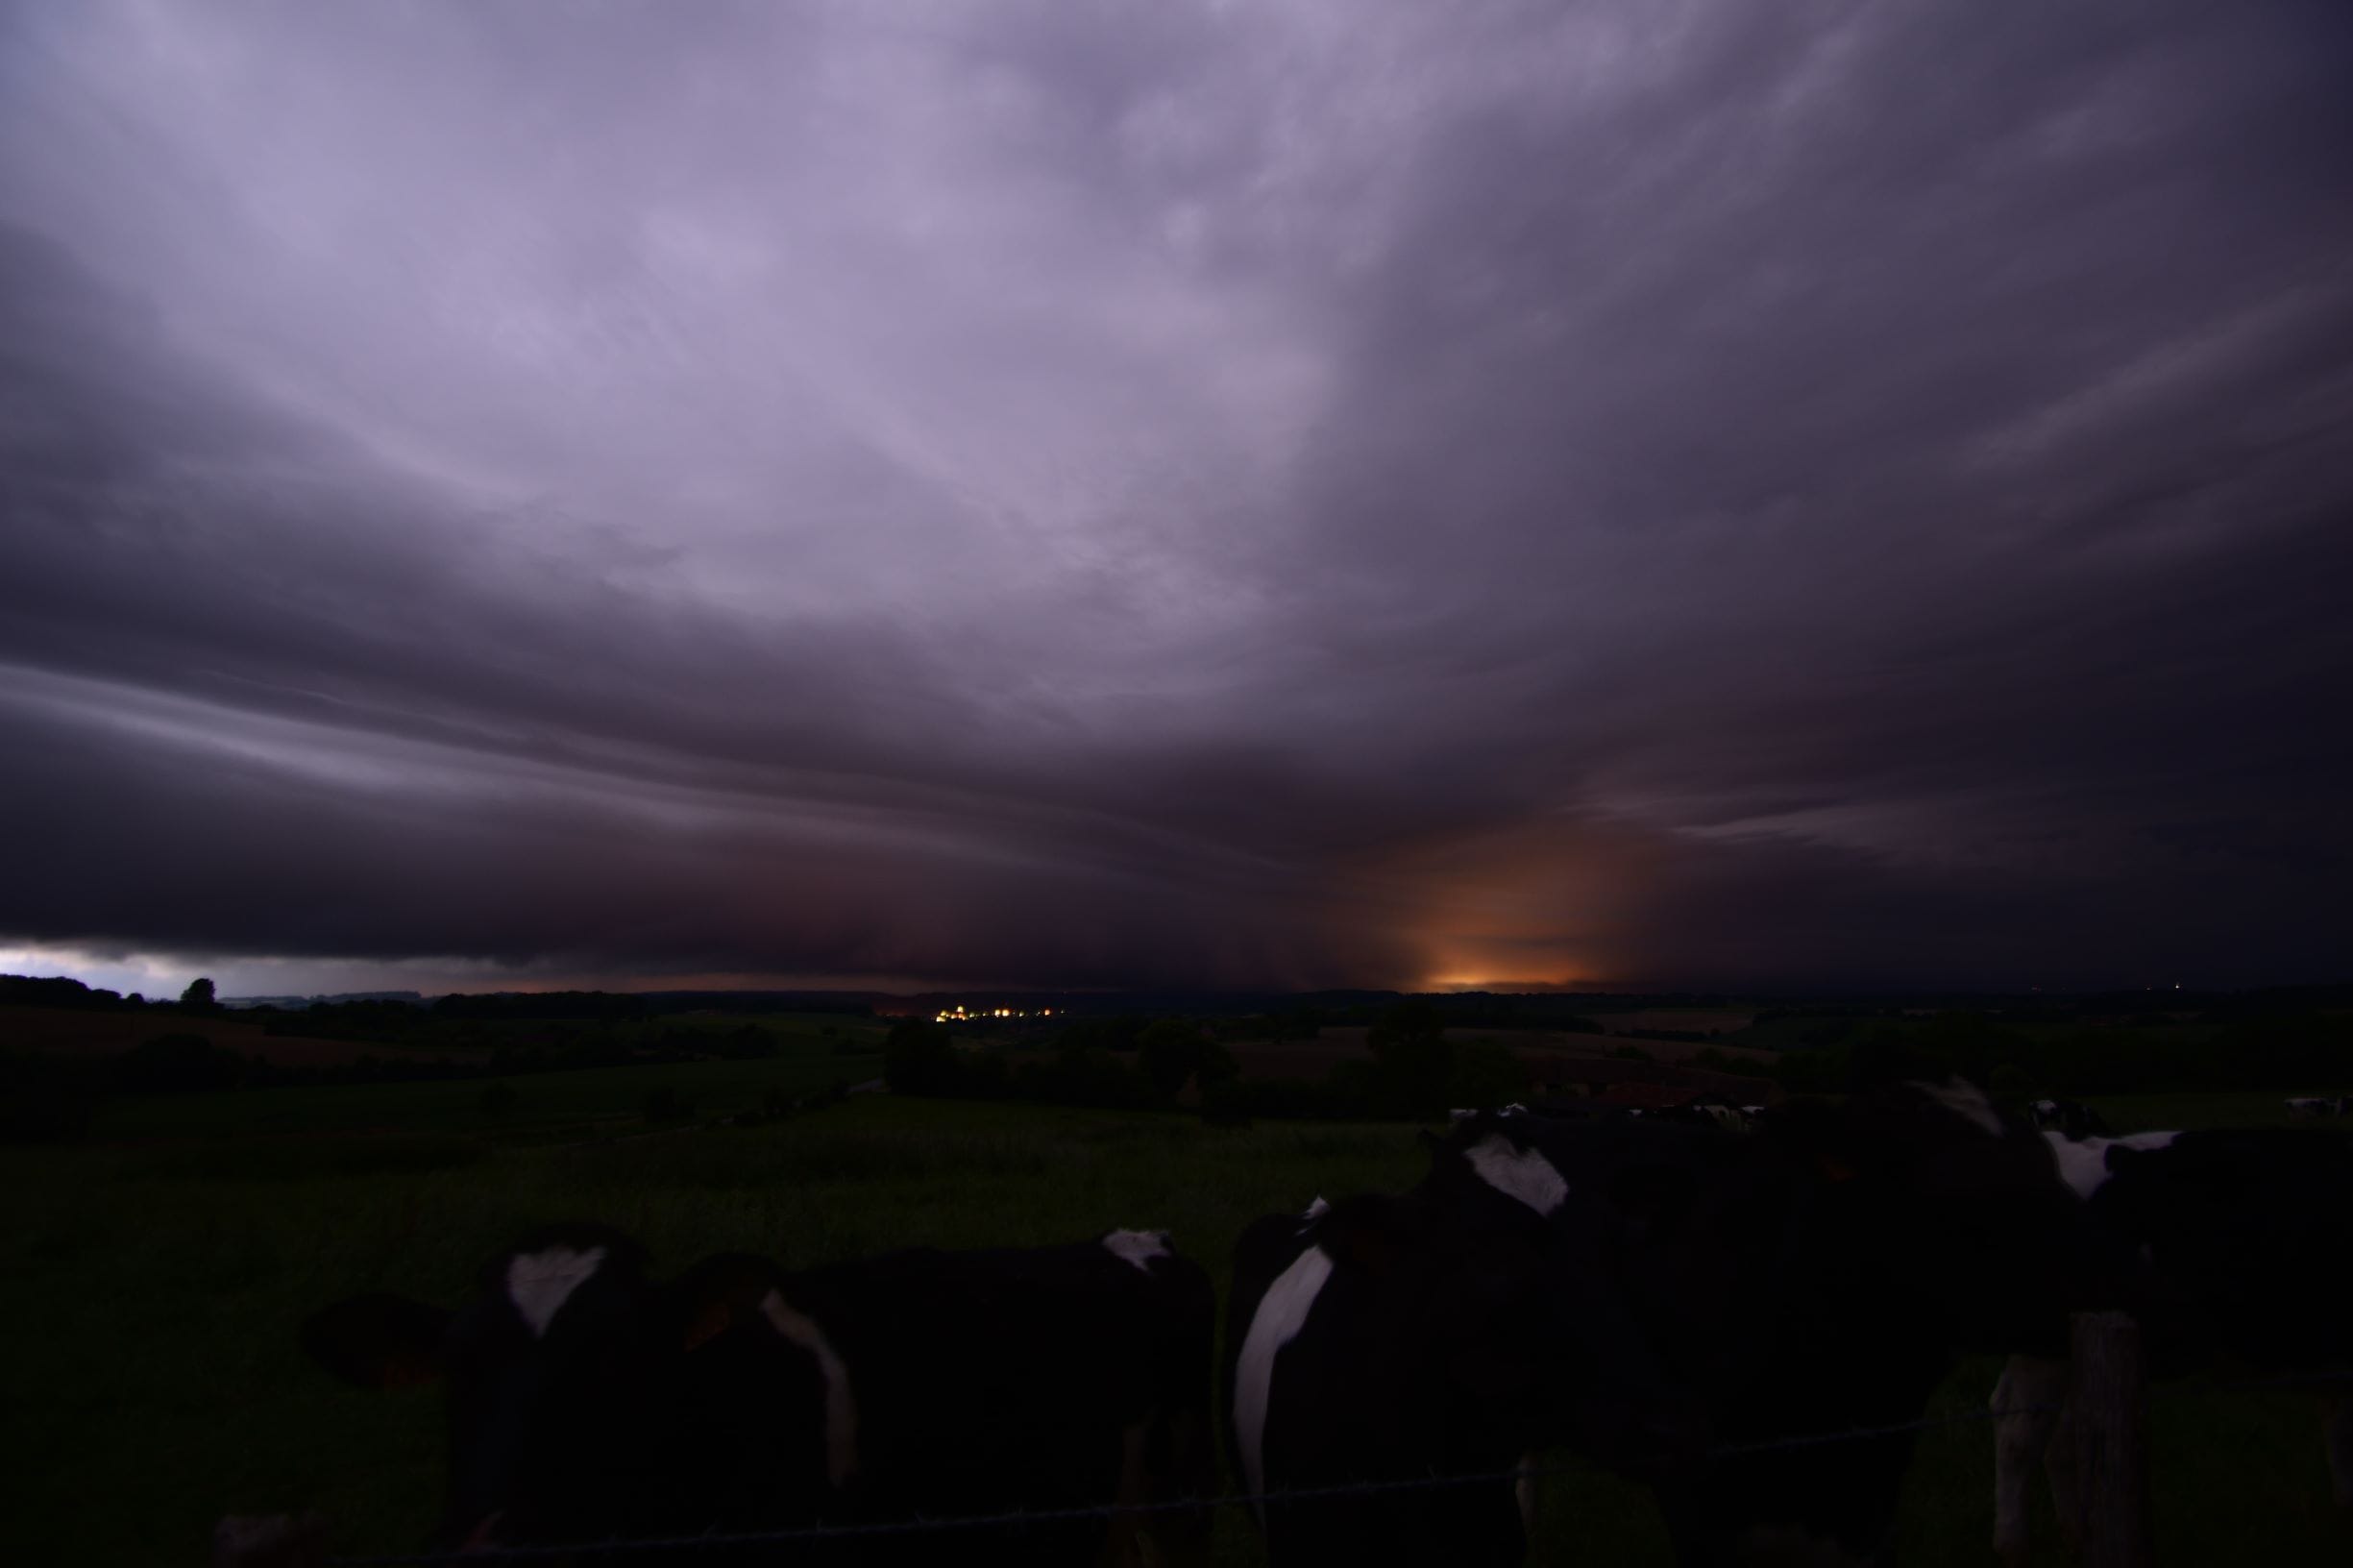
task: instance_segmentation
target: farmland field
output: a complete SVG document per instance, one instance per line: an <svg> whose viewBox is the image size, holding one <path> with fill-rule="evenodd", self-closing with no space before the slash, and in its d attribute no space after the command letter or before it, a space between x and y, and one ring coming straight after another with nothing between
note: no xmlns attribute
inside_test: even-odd
<svg viewBox="0 0 2353 1568"><path fill-rule="evenodd" d="M720 1248L758 1248L803 1266L905 1244L1016 1244L1067 1239L1116 1226L1164 1226L1225 1285L1227 1248L1248 1219L1316 1196L1408 1186L1423 1166L1413 1128L1392 1125L1275 1124L1214 1130L1182 1115L862 1097L754 1128L710 1124L712 1115L841 1077L870 1077L873 1059L806 1051L775 1060L538 1075L515 1080L522 1098L510 1122L486 1123L477 1082L269 1090L146 1102L110 1112L96 1147L5 1150L0 1216L0 1329L15 1348L6 1428L13 1556L28 1562L190 1563L217 1514L318 1507L332 1520L338 1553L410 1549L434 1515L438 1476L437 1403L429 1390L375 1397L343 1389L301 1359L293 1332L306 1311L342 1294L383 1287L453 1300L482 1258L527 1225L561 1216L604 1219L639 1235L668 1269ZM2308 1398L2191 1389L2165 1389L2155 1420L2159 1521L2167 1563L2353 1561L2353 1531L2330 1509L2316 1420ZM1991 1430L1973 1423L1926 1434L1903 1512L1902 1561L1977 1566L1988 1560ZM1538 1562L1664 1563L1666 1547L1648 1496L1609 1478L1581 1472L1548 1478ZM2108 1105L2122 1126L2272 1117L2277 1097L2249 1096L2246 1104L2143 1100ZM648 1129L635 1111L654 1084L698 1109L698 1122ZM1970 1364L1939 1395L1940 1409L1980 1409L1997 1368ZM1231 1509L1219 1520L1219 1561L1257 1561L1248 1525ZM2062 1561L2046 1507L2040 1529L2048 1562Z"/></svg>
<svg viewBox="0 0 2353 1568"><path fill-rule="evenodd" d="M1502 1030L1457 1027L1443 1031L1449 1042L1458 1044L1486 1040L1525 1057L1560 1056L1593 1058L1630 1044L1660 1063L1681 1063L1710 1048L1733 1064L1725 1070L1738 1071L1740 1062L1772 1062L1774 1052L1720 1043L1664 1041L1563 1031L1526 1029ZM1243 1078L1320 1080L1341 1062L1372 1059L1365 1028L1327 1026L1313 1040L1237 1041L1229 1044Z"/></svg>
<svg viewBox="0 0 2353 1568"><path fill-rule="evenodd" d="M344 1065L367 1055L381 1057L400 1054L396 1047L345 1040L267 1034L261 1020L234 1014L200 1015L0 1006L0 1043L12 1048L91 1056L116 1055L160 1034L191 1035L241 1055L257 1055L276 1065L307 1067ZM455 1049L432 1052L461 1060L475 1060L479 1053Z"/></svg>

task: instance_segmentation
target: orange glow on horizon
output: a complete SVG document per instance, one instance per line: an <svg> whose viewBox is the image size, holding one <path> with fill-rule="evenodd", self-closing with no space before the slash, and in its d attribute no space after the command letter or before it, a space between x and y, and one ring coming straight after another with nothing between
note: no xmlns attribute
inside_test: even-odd
<svg viewBox="0 0 2353 1568"><path fill-rule="evenodd" d="M1429 991L1478 991L1496 992L1566 990L1586 988L1603 984L1595 976L1556 975L1504 977L1499 976L1474 977L1456 974L1430 976L1422 982L1422 988Z"/></svg>

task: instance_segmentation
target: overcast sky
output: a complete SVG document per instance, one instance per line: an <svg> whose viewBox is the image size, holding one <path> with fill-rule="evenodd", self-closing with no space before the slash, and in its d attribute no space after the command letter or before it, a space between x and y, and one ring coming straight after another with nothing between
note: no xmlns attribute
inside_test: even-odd
<svg viewBox="0 0 2353 1568"><path fill-rule="evenodd" d="M2353 946L2353 14L2341 2L1369 4L262 4L61 0L0 12L0 966L162 987L203 969L226 991L666 983L1283 987L1488 983L2225 985L2344 977Z"/></svg>

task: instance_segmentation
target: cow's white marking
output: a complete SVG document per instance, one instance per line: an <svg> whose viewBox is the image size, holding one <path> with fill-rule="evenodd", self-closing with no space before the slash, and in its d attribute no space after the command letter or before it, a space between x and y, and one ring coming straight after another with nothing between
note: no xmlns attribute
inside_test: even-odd
<svg viewBox="0 0 2353 1568"><path fill-rule="evenodd" d="M1956 1075L1941 1085L1922 1080L1912 1081L1911 1085L1973 1125L1997 1138L2003 1136L2003 1123L1981 1090Z"/></svg>
<svg viewBox="0 0 2353 1568"><path fill-rule="evenodd" d="M1233 1419L1249 1492L1256 1494L1265 1492L1263 1443L1275 1363L1278 1352L1301 1332L1317 1296L1331 1276L1334 1261L1318 1247L1310 1246L1272 1283L1254 1314L1238 1360ZM1263 1504L1256 1506L1263 1522Z"/></svg>
<svg viewBox="0 0 2353 1568"><path fill-rule="evenodd" d="M1167 1233L1126 1230L1115 1230L1104 1237L1101 1244L1114 1255L1148 1275L1152 1259L1169 1256L1171 1251Z"/></svg>
<svg viewBox="0 0 2353 1568"><path fill-rule="evenodd" d="M2111 1147L2121 1146L2138 1150L2152 1150L2167 1147L2180 1135L2173 1131L2146 1132L2115 1139L2089 1138L2072 1141L2057 1131L2046 1131L2043 1136L2054 1151L2061 1179L2082 1198L2089 1200L2110 1177L2106 1157Z"/></svg>
<svg viewBox="0 0 2353 1568"><path fill-rule="evenodd" d="M823 1385L828 1482L837 1487L843 1484L857 1468L856 1409L847 1370L819 1324L785 1301L780 1292L772 1290L762 1302L762 1311L780 1335L808 1352L817 1363Z"/></svg>
<svg viewBox="0 0 2353 1568"><path fill-rule="evenodd" d="M544 1336L552 1319L576 1288L594 1275L607 1254L601 1245L579 1251L560 1246L511 1258L506 1272L507 1294L535 1338Z"/></svg>
<svg viewBox="0 0 2353 1568"><path fill-rule="evenodd" d="M1310 1224L1330 1212L1331 1206L1321 1195L1317 1195L1300 1217L1303 1221Z"/></svg>
<svg viewBox="0 0 2353 1568"><path fill-rule="evenodd" d="M1540 1214L1549 1215L1564 1202L1569 1190L1568 1184L1539 1150L1515 1148L1505 1137L1490 1137L1467 1151L1466 1158L1479 1176L1490 1186L1523 1203Z"/></svg>

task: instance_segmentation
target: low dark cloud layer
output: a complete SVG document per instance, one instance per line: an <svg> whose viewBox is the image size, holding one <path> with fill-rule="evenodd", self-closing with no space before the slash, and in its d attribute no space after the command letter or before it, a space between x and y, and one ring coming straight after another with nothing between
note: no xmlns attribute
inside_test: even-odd
<svg viewBox="0 0 2353 1568"><path fill-rule="evenodd" d="M166 974L203 963L234 988L678 976L944 984L1287 986L1603 980L1740 984L2252 984L2341 970L2353 619L2353 25L2337 6L1943 5L1148 8L608 7L553 24L534 6L26 9L0 27L0 959Z"/></svg>

